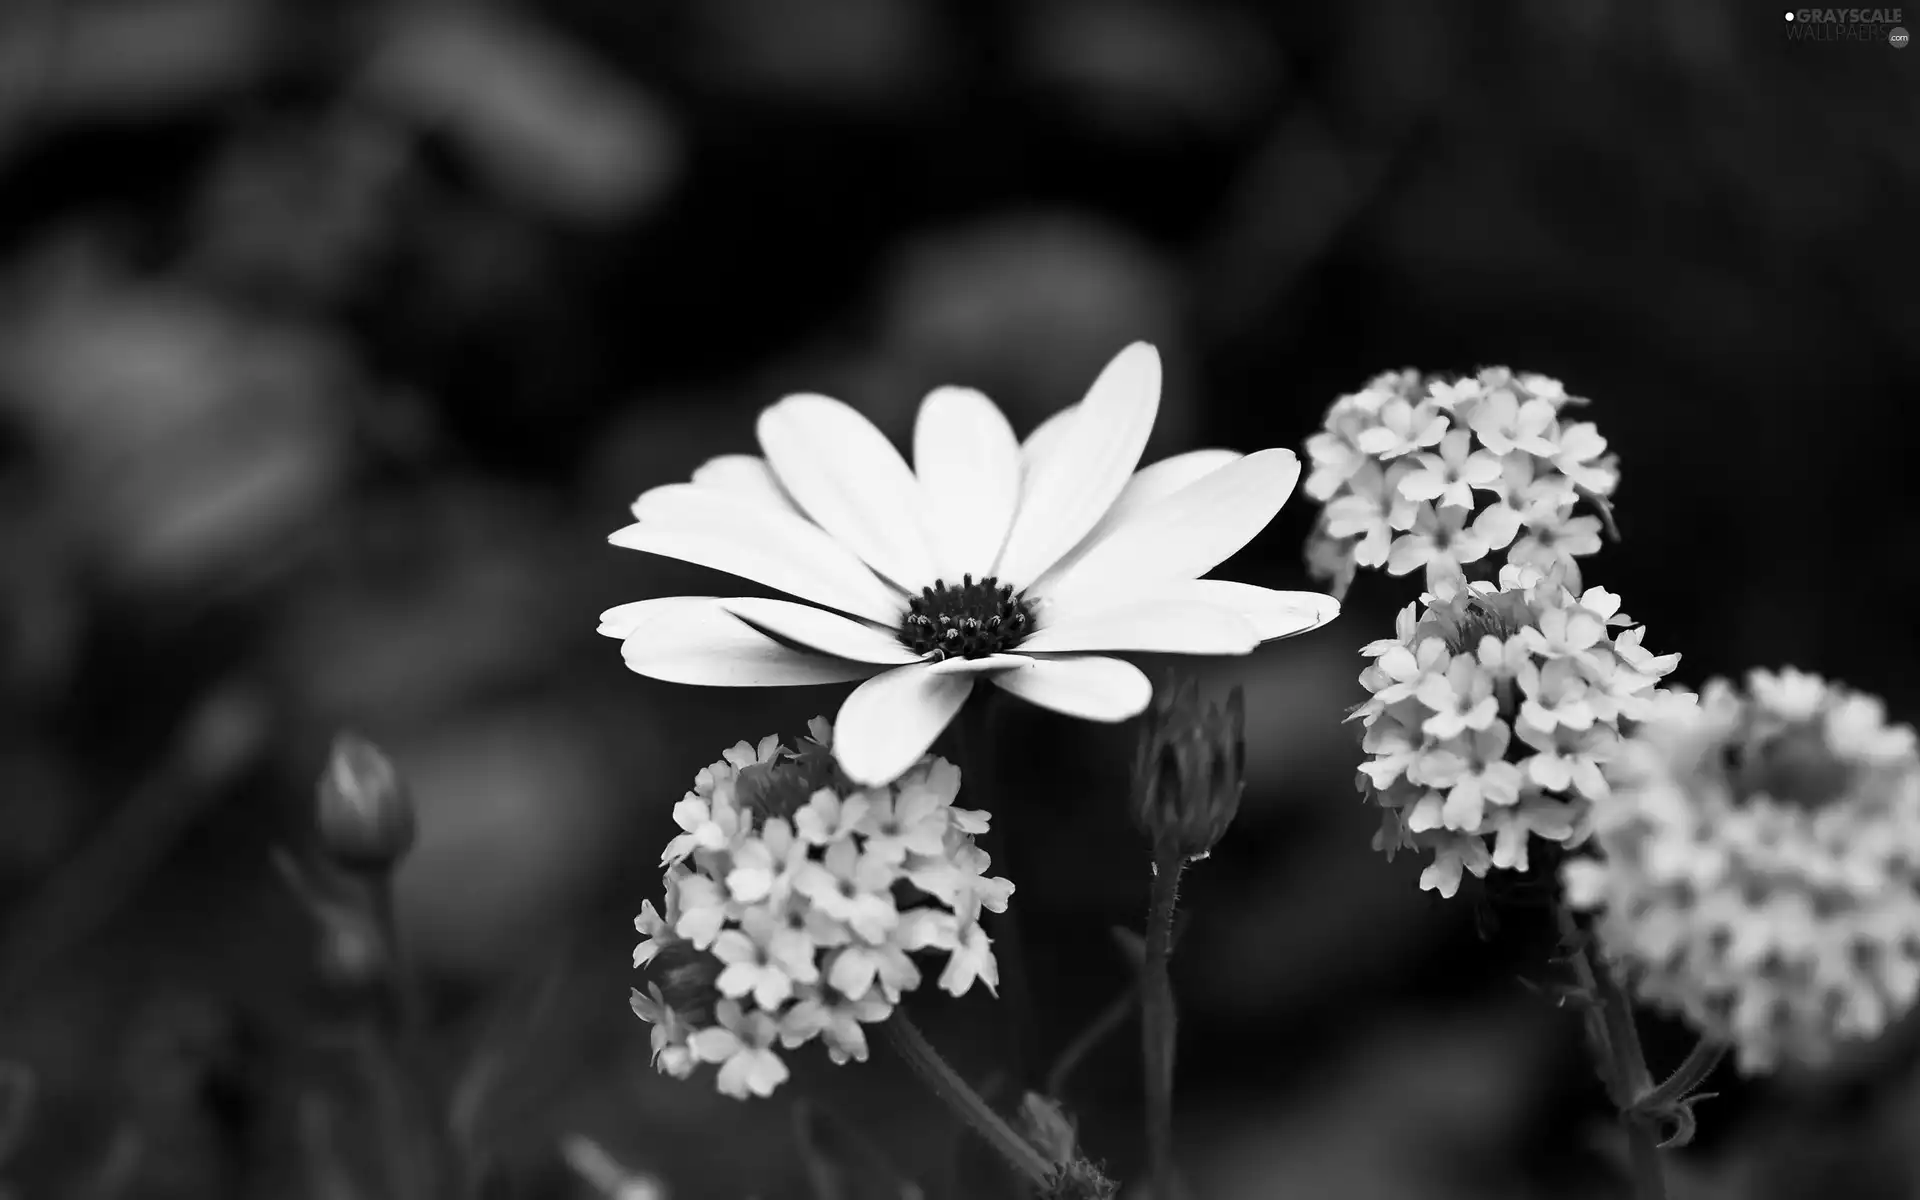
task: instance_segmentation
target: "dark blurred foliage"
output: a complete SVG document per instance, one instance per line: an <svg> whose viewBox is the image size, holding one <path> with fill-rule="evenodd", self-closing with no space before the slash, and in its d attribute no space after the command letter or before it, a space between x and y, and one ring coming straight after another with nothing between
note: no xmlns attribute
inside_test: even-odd
<svg viewBox="0 0 1920 1200"><path fill-rule="evenodd" d="M1564 378L1622 456L1621 542L1592 567L1693 682L1760 663L1839 675L1916 716L1906 466L1920 366L1920 295L1905 243L1920 186L1920 51L1783 41L1778 11L1734 2L1283 6L1162 0L556 0L538 5L275 0L9 0L0 23L0 1053L34 1070L34 1119L4 1168L19 1197L351 1196L369 1134L328 1037L310 926L271 865L270 849L310 841L312 787L335 729L358 728L394 754L420 803L420 845L400 879L401 917L427 970L446 1061L508 1043L518 1064L481 1136L525 1196L576 1196L611 1159L667 1181L675 1197L805 1196L799 1146L867 1137L924 1179L946 1172L955 1133L893 1060L835 1069L805 1054L776 1100L743 1105L654 1075L626 1000L632 913L655 894L668 807L720 748L833 711L842 689L721 693L634 678L594 620L618 601L729 584L604 545L635 494L751 442L751 414L787 390L840 394L899 438L931 385L982 386L1027 430L1134 338L1159 343L1169 372L1155 455L1205 444L1300 446L1331 399L1381 370L1507 364ZM1179 1133L1200 1197L1428 1197L1615 1195L1615 1148L1571 1018L1519 986L1545 976L1546 925L1527 907L1419 894L1411 864L1374 856L1339 713L1356 698L1357 651L1418 588L1368 577L1333 628L1204 670L1210 688L1243 683L1255 742L1241 820L1188 885ZM1147 860L1123 810L1127 733L1009 712L1010 772L968 783L1007 823L1046 1048L1057 1051L1125 985L1130 967L1101 931L1139 920ZM1679 1168L1684 1197L1909 1196L1920 1102L1909 1030L1825 1075L1721 1086ZM1068 1085L1088 1152L1137 1172L1138 1035L1129 1024ZM1311 508L1299 497L1231 573L1296 588ZM928 1032L976 1075L995 1048L993 1007L931 1005ZM539 1005L497 1006L543 976L560 981ZM1654 1027L1657 1063L1677 1062L1685 1036Z"/></svg>

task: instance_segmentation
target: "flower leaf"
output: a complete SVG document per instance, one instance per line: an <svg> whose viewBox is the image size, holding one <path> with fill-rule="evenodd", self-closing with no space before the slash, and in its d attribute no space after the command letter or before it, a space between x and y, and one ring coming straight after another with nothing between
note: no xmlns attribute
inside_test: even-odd
<svg viewBox="0 0 1920 1200"><path fill-rule="evenodd" d="M1665 1125L1671 1125L1672 1132L1658 1145L1663 1149L1682 1148L1690 1144L1697 1131L1697 1120L1693 1107L1701 1101L1715 1097L1719 1093L1698 1093L1690 1097L1676 1102L1668 1109L1659 1115Z"/></svg>

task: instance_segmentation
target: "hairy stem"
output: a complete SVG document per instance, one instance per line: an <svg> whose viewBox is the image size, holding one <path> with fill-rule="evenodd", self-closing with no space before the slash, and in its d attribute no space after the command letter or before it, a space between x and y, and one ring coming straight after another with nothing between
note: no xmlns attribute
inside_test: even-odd
<svg viewBox="0 0 1920 1200"><path fill-rule="evenodd" d="M1594 954L1589 940L1564 905L1554 905L1561 935L1574 951L1574 964L1580 985L1597 1005L1604 1033L1603 1044L1596 1047L1596 1070L1609 1092L1628 1143L1629 1165L1636 1200L1666 1200L1669 1196L1661 1163L1656 1124L1636 1111L1636 1101L1651 1090L1651 1079L1634 1020L1632 1000L1604 963Z"/></svg>
<svg viewBox="0 0 1920 1200"><path fill-rule="evenodd" d="M1644 1109L1657 1110L1690 1096L1718 1067L1729 1049L1726 1044L1703 1036L1694 1046L1680 1066L1656 1087L1639 1099L1639 1106Z"/></svg>
<svg viewBox="0 0 1920 1200"><path fill-rule="evenodd" d="M1145 940L1145 960L1141 980L1141 991L1147 1147L1154 1200L1177 1200L1180 1195L1173 1150L1173 1095L1177 1014L1170 973L1174 918L1177 906L1178 886L1186 861L1176 850L1156 848Z"/></svg>
<svg viewBox="0 0 1920 1200"><path fill-rule="evenodd" d="M897 1008L883 1025L890 1042L931 1090L1012 1167L1037 1187L1046 1186L1052 1174L1052 1164L990 1107L938 1053L902 1009Z"/></svg>

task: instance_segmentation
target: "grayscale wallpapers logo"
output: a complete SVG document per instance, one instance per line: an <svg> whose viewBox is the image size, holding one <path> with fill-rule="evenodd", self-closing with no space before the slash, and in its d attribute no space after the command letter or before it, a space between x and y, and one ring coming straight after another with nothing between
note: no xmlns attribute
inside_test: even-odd
<svg viewBox="0 0 1920 1200"><path fill-rule="evenodd" d="M1903 49L1909 44L1909 34L1902 24L1904 18L1902 8L1812 8L1785 11L1787 37L1789 41L1858 42L1868 43L1884 41L1895 49Z"/></svg>

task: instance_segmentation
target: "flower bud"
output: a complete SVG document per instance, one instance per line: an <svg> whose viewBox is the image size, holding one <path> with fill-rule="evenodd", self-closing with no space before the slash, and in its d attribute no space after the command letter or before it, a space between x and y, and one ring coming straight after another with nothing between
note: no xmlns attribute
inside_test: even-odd
<svg viewBox="0 0 1920 1200"><path fill-rule="evenodd" d="M373 743L348 732L337 737L318 787L317 822L322 847L331 858L345 867L376 873L392 869L411 849L416 836L416 820L411 798L391 761Z"/></svg>
<svg viewBox="0 0 1920 1200"><path fill-rule="evenodd" d="M1243 693L1235 686L1224 705L1202 704L1196 683L1190 680L1157 689L1138 743L1133 783L1135 819L1159 851L1176 852L1185 859L1201 858L1211 852L1237 813L1244 786L1245 746Z"/></svg>

